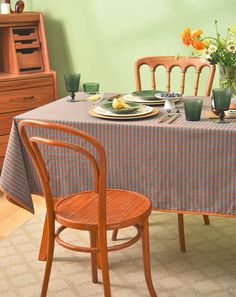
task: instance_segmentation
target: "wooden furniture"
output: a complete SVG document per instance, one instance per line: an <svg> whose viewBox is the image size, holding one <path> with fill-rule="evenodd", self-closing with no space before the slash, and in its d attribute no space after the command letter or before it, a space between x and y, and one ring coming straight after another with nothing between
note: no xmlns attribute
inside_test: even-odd
<svg viewBox="0 0 236 297"><path fill-rule="evenodd" d="M0 15L0 171L2 166L4 158L13 117L28 110L35 108L55 100L57 96L56 83L56 73L50 69L44 26L43 17L41 13L13 13L6 15Z"/></svg>
<svg viewBox="0 0 236 297"><path fill-rule="evenodd" d="M164 66L166 70L166 91L169 92L171 91L171 72L175 67L179 67L181 70L180 93L184 95L185 87L185 83L187 70L191 67L194 67L196 70L196 75L193 93L193 96L197 96L199 84L200 77L202 70L206 67L210 68L208 79L206 83L205 96L210 96L214 77L215 71L215 65L210 64L208 61L202 61L198 58L185 57L165 56L153 56L149 57L144 57L137 60L135 64L135 68L134 72L135 76L136 90L139 91L142 89L141 84L141 80L140 69L142 65L147 65L150 67L151 75L151 85L153 90L156 90L156 77L155 72L159 66ZM183 214L179 213L178 218L179 238L180 248L182 252L186 251L184 231L184 223ZM210 224L209 217L203 214L205 224ZM116 240L117 235L117 231L114 231L112 237L113 240Z"/></svg>
<svg viewBox="0 0 236 297"><path fill-rule="evenodd" d="M133 244L142 238L143 256L143 260L145 277L150 296L154 297L157 296L152 282L150 268L149 236L148 223L148 218L151 212L151 204L148 198L138 193L131 191L116 189L106 189L106 159L105 150L97 140L86 133L80 130L64 125L32 120L22 120L19 125L19 132L22 140L30 155L33 160L40 178L46 202L47 212L43 237L47 241L46 260L46 266L41 294L41 297L46 297L53 257L54 245L54 240L64 247L76 251L91 253L92 281L98 283L97 271L98 265L101 267L104 287L104 297L111 297L107 252L125 248ZM90 163L94 177L94 189L67 196L62 198L54 205L50 187L50 178L38 145L43 145L60 148L77 153L86 157ZM71 228L81 230L87 230L90 234L90 247L80 247L64 241L60 237L60 233L67 228ZM125 243L109 247L107 245L107 230L113 230L119 228L125 228L131 226L135 226L137 230L137 235ZM55 130L71 137L82 139L82 144L73 143L39 136L37 132L28 138L24 128L29 127ZM55 220L61 225L55 233ZM94 155L90 152L91 145L93 149ZM90 150L87 148L85 143L89 144ZM59 161L63 162L64 158Z"/></svg>
<svg viewBox="0 0 236 297"><path fill-rule="evenodd" d="M206 83L206 87L204 95L206 96L210 96L214 77L215 71L215 65L210 64L208 61L203 61L198 58L188 57L163 56L152 56L150 57L146 57L140 58L136 61L134 73L135 75L136 90L138 91L142 90L141 81L140 69L142 65L147 65L150 67L151 75L151 86L153 90L156 90L156 77L155 73L158 67L164 66L166 70L166 91L169 92L171 91L171 71L176 67L180 68L181 70L180 93L184 95L187 70L191 67L194 67L196 71L196 75L194 87L192 96L197 96L198 92L200 76L203 69L206 67L210 69L207 82Z"/></svg>

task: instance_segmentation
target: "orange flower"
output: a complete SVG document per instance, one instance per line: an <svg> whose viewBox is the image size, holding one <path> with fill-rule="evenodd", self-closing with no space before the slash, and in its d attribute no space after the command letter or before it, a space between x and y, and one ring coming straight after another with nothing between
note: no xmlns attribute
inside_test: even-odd
<svg viewBox="0 0 236 297"><path fill-rule="evenodd" d="M187 46L189 46L191 43L191 39L190 35L191 37L191 32L189 28L185 28L183 32L182 31L181 36L183 43Z"/></svg>
<svg viewBox="0 0 236 297"><path fill-rule="evenodd" d="M191 39L196 39L200 37L200 35L204 32L200 29L193 31L190 36L191 36Z"/></svg>
<svg viewBox="0 0 236 297"><path fill-rule="evenodd" d="M201 41L197 40L192 40L192 44L193 48L195 48L197 50L203 50L205 48L205 44Z"/></svg>

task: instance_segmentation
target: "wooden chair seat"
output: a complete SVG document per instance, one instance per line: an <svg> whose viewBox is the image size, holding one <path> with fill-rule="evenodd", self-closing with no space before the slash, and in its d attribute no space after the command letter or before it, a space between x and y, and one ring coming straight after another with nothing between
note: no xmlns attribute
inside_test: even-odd
<svg viewBox="0 0 236 297"><path fill-rule="evenodd" d="M151 204L149 199L139 193L117 189L108 189L106 193L106 217L107 222L106 229L111 230L128 227L139 223L150 215L151 209ZM61 225L76 229L85 230L98 229L98 200L99 198L97 193L93 191L86 191L78 194L69 196L62 199L55 205L55 218Z"/></svg>

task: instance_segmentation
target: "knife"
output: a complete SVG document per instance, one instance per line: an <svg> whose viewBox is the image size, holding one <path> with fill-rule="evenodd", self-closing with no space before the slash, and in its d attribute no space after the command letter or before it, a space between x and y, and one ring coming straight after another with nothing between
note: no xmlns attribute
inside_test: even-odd
<svg viewBox="0 0 236 297"><path fill-rule="evenodd" d="M112 95L112 96L106 99L106 101L113 101L113 99L123 96L119 94L115 94L117 95Z"/></svg>
<svg viewBox="0 0 236 297"><path fill-rule="evenodd" d="M180 115L176 115L174 116L168 120L168 124L172 123L177 119L181 116Z"/></svg>
<svg viewBox="0 0 236 297"><path fill-rule="evenodd" d="M158 119L157 118L157 123L160 123L166 120L168 118L173 116L170 114L165 114L163 115Z"/></svg>

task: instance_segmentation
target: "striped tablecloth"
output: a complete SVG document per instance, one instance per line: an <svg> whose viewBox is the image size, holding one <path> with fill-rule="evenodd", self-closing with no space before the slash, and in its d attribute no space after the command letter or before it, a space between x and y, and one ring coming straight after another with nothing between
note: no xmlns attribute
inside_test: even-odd
<svg viewBox="0 0 236 297"><path fill-rule="evenodd" d="M201 121L197 122L187 122L184 115L183 104L179 102L181 117L171 124L157 122L157 118L164 112L163 107L159 107L160 113L152 118L128 121L99 119L88 114L86 102L68 103L66 97L57 101L20 115L14 118L5 160L1 176L0 187L7 197L16 203L33 212L31 193L41 193L38 176L20 140L17 128L20 119L36 119L56 122L66 124L81 129L94 136L102 143L105 148L107 156L107 188L122 188L137 191L150 197L154 208L161 210L229 215L236 216L236 168L235 164L236 148L236 119L225 125L217 124L207 118L205 112L209 110L210 102L209 98L204 98L204 103ZM42 149L51 178L51 187L54 196L62 196L90 188L92 184L92 178L88 176L81 177L81 173L88 169L88 164L83 160L79 161L76 155L53 149ZM49 131L35 131L40 134L48 136ZM53 137L60 137L56 134L51 133ZM58 163L57 170L54 164ZM68 141L75 141L73 138Z"/></svg>

